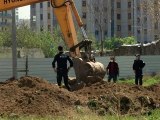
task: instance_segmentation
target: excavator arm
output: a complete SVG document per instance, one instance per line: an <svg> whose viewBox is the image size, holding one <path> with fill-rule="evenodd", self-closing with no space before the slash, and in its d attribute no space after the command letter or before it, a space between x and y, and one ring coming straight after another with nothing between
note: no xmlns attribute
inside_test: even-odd
<svg viewBox="0 0 160 120"><path fill-rule="evenodd" d="M88 52L89 54L91 42L88 38L83 27L83 23L78 13L74 3L73 0L50 0L52 7L54 8L53 11L55 15L60 26L61 30L63 34L64 40L68 48L70 49L72 57L78 56L79 57L81 56L79 48L80 49L84 47L86 52ZM18 7L19 7L36 3L44 2L45 1L50 1L48 0L1 0L0 3L0 11L2 11L12 9ZM84 38L84 40L79 43L78 42L76 33L75 28L75 26L73 20L72 13L73 13L80 28L81 28Z"/></svg>
<svg viewBox="0 0 160 120"><path fill-rule="evenodd" d="M54 15L55 15L60 26L61 30L63 34L64 41L71 52L70 51L72 58L73 56L74 67L77 80L79 82L89 83L96 82L103 79L105 75L105 70L104 65L98 62L90 62L88 58L90 57L91 45L92 42L89 40L88 39L87 35L83 27L83 23L78 13L73 0L0 0L0 11L2 11L12 9L14 8L32 4L46 1L50 1L51 4L53 8ZM81 28L84 39L82 41L78 43L75 27L73 20L73 14L75 17L79 27ZM85 57L82 57L81 53L80 55L80 50L81 48L85 48Z"/></svg>

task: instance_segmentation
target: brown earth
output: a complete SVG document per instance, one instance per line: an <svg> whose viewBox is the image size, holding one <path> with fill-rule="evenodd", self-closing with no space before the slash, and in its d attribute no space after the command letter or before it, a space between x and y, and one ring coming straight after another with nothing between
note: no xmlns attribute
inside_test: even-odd
<svg viewBox="0 0 160 120"><path fill-rule="evenodd" d="M56 85L48 82L40 78L28 76L29 77L22 77L17 80L11 79L0 83L0 116L9 116L14 114L19 115L36 115L40 116L53 115L66 115L66 116L74 114L76 111L76 106L81 106L86 108L101 115L105 115L106 113L115 114L117 113L122 114L142 114L149 113L153 109L160 108L160 84L155 85L148 87L143 87L134 85L124 84L116 84L108 83L104 81L96 83L82 89L70 92L64 88L60 88Z"/></svg>

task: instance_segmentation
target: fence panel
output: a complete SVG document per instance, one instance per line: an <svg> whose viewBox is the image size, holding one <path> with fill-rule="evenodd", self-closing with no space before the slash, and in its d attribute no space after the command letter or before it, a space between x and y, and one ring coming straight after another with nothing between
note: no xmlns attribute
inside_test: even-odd
<svg viewBox="0 0 160 120"><path fill-rule="evenodd" d="M52 66L52 62L53 58L29 58L28 61L28 66L29 72L28 70L28 75L41 77L49 81L50 82L56 82L56 73L53 71ZM117 56L116 59L117 63L118 62L120 70L120 78L133 77L134 75L132 68L133 62L135 58L134 56ZM146 64L146 66L144 68L144 74L149 74L160 73L160 56L141 56L141 58ZM11 77L12 77L12 59L8 59L4 58L6 59L0 59L0 81L4 81ZM25 70L26 59L24 58L22 58L17 60L17 68L19 72L18 73L18 78L25 75L25 72L22 70ZM104 56L106 57L96 57L96 61L98 61L104 64L105 68L108 65L109 61L109 56ZM69 76L75 77L74 71L73 68L72 68L69 73ZM106 74L105 79L107 79L107 75Z"/></svg>

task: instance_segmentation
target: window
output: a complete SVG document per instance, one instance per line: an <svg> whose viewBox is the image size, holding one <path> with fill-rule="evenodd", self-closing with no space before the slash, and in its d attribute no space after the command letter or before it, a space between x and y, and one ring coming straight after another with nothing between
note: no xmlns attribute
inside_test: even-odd
<svg viewBox="0 0 160 120"><path fill-rule="evenodd" d="M131 25L128 25L128 31L131 31Z"/></svg>
<svg viewBox="0 0 160 120"><path fill-rule="evenodd" d="M43 31L43 26L41 26L40 29L40 31Z"/></svg>
<svg viewBox="0 0 160 120"><path fill-rule="evenodd" d="M131 17L131 13L128 13L128 18L130 21Z"/></svg>
<svg viewBox="0 0 160 120"><path fill-rule="evenodd" d="M138 25L140 22L140 18L138 16L137 21Z"/></svg>
<svg viewBox="0 0 160 120"><path fill-rule="evenodd" d="M50 2L48 2L48 7L50 7Z"/></svg>
<svg viewBox="0 0 160 120"><path fill-rule="evenodd" d="M107 7L104 7L104 12L107 12Z"/></svg>
<svg viewBox="0 0 160 120"><path fill-rule="evenodd" d="M84 24L84 29L87 30L87 26L88 25Z"/></svg>
<svg viewBox="0 0 160 120"><path fill-rule="evenodd" d="M158 27L158 22L156 22L154 26L154 27L157 31Z"/></svg>
<svg viewBox="0 0 160 120"><path fill-rule="evenodd" d="M131 2L128 2L128 8L131 8Z"/></svg>
<svg viewBox="0 0 160 120"><path fill-rule="evenodd" d="M99 8L97 7L95 7L95 12L98 12L99 10Z"/></svg>
<svg viewBox="0 0 160 120"><path fill-rule="evenodd" d="M104 23L107 23L107 19L104 19Z"/></svg>
<svg viewBox="0 0 160 120"><path fill-rule="evenodd" d="M99 31L97 30L95 30L95 35L98 36L99 35Z"/></svg>
<svg viewBox="0 0 160 120"><path fill-rule="evenodd" d="M48 19L50 19L50 13L48 13Z"/></svg>
<svg viewBox="0 0 160 120"><path fill-rule="evenodd" d="M120 20L121 18L121 14L117 14L117 19Z"/></svg>
<svg viewBox="0 0 160 120"><path fill-rule="evenodd" d="M106 29L104 32L105 37L106 35L107 37L107 33L108 33Z"/></svg>
<svg viewBox="0 0 160 120"><path fill-rule="evenodd" d="M35 8L37 6L34 4L30 6L33 8Z"/></svg>
<svg viewBox="0 0 160 120"><path fill-rule="evenodd" d="M117 2L117 8L121 8L121 2Z"/></svg>
<svg viewBox="0 0 160 120"><path fill-rule="evenodd" d="M144 34L147 34L147 29L144 29Z"/></svg>
<svg viewBox="0 0 160 120"><path fill-rule="evenodd" d="M85 7L86 7L86 0L83 0L82 2L82 6Z"/></svg>
<svg viewBox="0 0 160 120"><path fill-rule="evenodd" d="M98 19L95 19L95 24L99 23L98 22Z"/></svg>
<svg viewBox="0 0 160 120"><path fill-rule="evenodd" d="M141 33L140 30L137 30L137 33L140 34Z"/></svg>
<svg viewBox="0 0 160 120"><path fill-rule="evenodd" d="M117 31L121 31L121 25L117 25Z"/></svg>
<svg viewBox="0 0 160 120"><path fill-rule="evenodd" d="M144 17L144 22L147 23L147 17Z"/></svg>
<svg viewBox="0 0 160 120"><path fill-rule="evenodd" d="M40 8L43 8L43 3L40 3Z"/></svg>
<svg viewBox="0 0 160 120"><path fill-rule="evenodd" d="M40 14L40 20L43 20L43 14Z"/></svg>
<svg viewBox="0 0 160 120"><path fill-rule="evenodd" d="M5 19L5 24L7 24L7 19Z"/></svg>
<svg viewBox="0 0 160 120"><path fill-rule="evenodd" d="M137 6L137 11L140 11L140 6Z"/></svg>
<svg viewBox="0 0 160 120"><path fill-rule="evenodd" d="M48 31L51 31L51 25L48 25Z"/></svg>
<svg viewBox="0 0 160 120"><path fill-rule="evenodd" d="M86 12L83 12L82 14L82 18L86 18Z"/></svg>

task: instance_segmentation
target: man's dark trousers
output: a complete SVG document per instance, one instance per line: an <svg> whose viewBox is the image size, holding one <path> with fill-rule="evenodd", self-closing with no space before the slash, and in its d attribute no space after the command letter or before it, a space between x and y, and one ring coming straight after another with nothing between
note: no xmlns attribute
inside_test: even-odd
<svg viewBox="0 0 160 120"><path fill-rule="evenodd" d="M136 74L135 77L135 84L138 85L142 85L144 83L142 81L143 75L139 74Z"/></svg>
<svg viewBox="0 0 160 120"><path fill-rule="evenodd" d="M58 86L61 86L62 79L63 77L64 83L65 85L68 90L70 90L70 88L68 84L68 70L66 69L58 69L57 72L57 80Z"/></svg>

